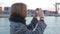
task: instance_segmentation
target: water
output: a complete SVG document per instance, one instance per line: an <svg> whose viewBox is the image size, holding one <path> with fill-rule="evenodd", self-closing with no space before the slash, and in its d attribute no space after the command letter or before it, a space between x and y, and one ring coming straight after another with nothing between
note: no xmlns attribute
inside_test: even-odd
<svg viewBox="0 0 60 34"><path fill-rule="evenodd" d="M45 28L44 34L60 34L60 17L47 16L46 18L45 16L45 22L47 25L46 30ZM10 34L10 31L9 33L10 30L9 24L10 25L8 18L0 18L0 34ZM27 18L27 23L26 21L27 25L28 25L32 19L32 17L27 17L26 20Z"/></svg>

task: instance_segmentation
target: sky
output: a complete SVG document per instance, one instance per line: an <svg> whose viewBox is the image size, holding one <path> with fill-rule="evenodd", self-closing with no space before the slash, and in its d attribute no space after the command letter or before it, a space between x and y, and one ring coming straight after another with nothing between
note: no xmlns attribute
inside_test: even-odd
<svg viewBox="0 0 60 34"><path fill-rule="evenodd" d="M0 6L4 6L2 7L7 6L11 7L12 4L17 3L25 3L26 4L28 9L32 9L41 8L44 10L49 10L54 11L55 9L54 10L55 6L55 2L57 2L55 1L60 2L60 0L0 0Z"/></svg>

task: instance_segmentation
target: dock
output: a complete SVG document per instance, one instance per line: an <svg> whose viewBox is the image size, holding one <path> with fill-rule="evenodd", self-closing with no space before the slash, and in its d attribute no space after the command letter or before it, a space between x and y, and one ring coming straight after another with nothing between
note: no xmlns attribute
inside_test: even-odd
<svg viewBox="0 0 60 34"><path fill-rule="evenodd" d="M0 18L9 18L10 14L0 14ZM51 15L50 16L60 17L60 14L53 14ZM30 17L34 17L32 16L27 16ZM48 16L48 15L44 15L47 16Z"/></svg>
<svg viewBox="0 0 60 34"><path fill-rule="evenodd" d="M7 18L11 15L8 14L0 14L0 18Z"/></svg>

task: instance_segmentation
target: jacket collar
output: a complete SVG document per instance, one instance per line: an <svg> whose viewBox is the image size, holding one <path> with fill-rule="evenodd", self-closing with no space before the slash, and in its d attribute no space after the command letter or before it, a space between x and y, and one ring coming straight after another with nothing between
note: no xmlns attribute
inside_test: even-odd
<svg viewBox="0 0 60 34"><path fill-rule="evenodd" d="M21 23L25 24L26 21L25 18L20 17L22 16L15 15L11 15L9 19L9 21L12 21L18 23L18 22Z"/></svg>

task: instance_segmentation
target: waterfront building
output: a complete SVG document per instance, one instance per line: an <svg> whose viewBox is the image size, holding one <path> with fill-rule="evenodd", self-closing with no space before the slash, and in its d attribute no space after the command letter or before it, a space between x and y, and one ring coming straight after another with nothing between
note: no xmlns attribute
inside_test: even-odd
<svg viewBox="0 0 60 34"><path fill-rule="evenodd" d="M2 7L0 7L0 14L2 14Z"/></svg>
<svg viewBox="0 0 60 34"><path fill-rule="evenodd" d="M10 14L10 11L11 7L4 7L3 14Z"/></svg>

